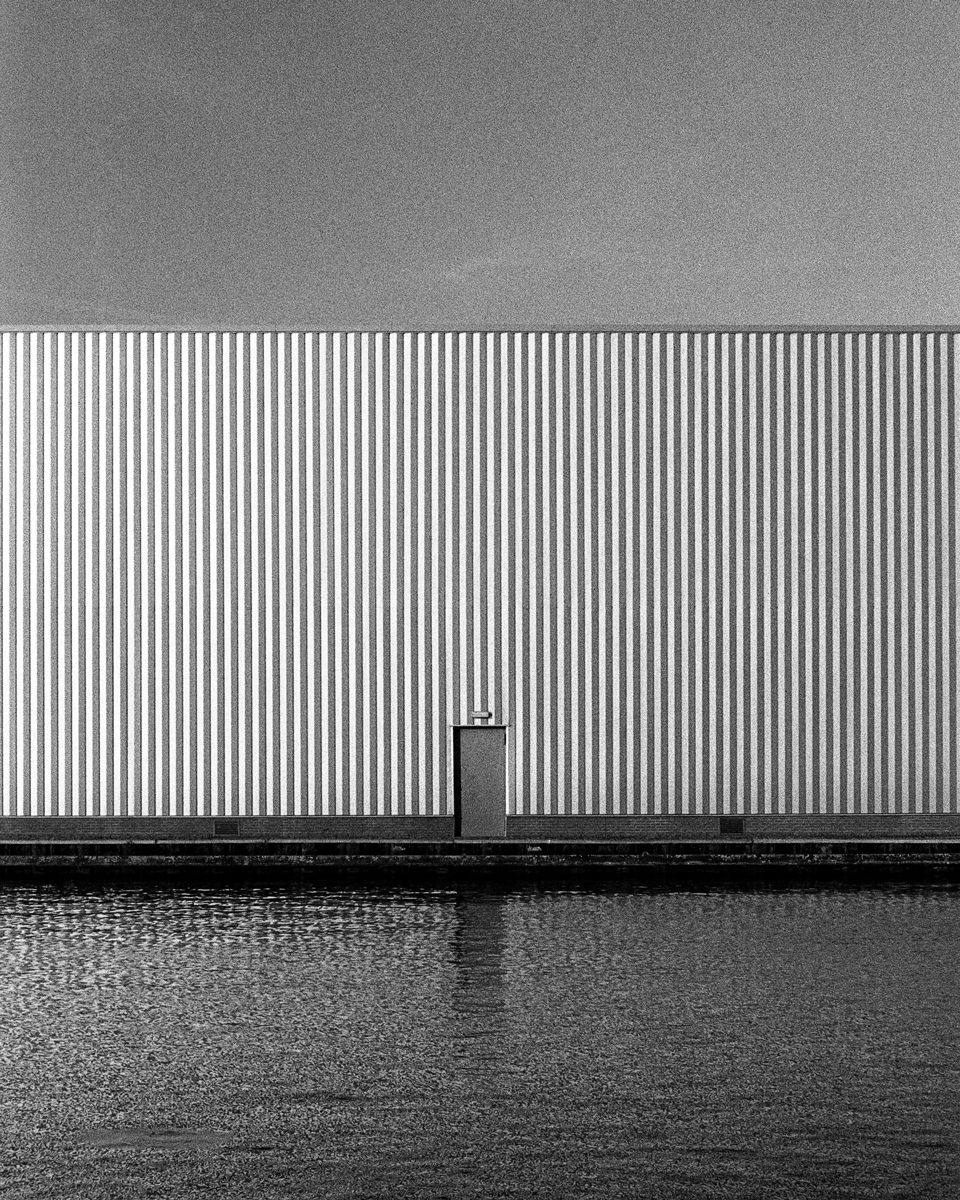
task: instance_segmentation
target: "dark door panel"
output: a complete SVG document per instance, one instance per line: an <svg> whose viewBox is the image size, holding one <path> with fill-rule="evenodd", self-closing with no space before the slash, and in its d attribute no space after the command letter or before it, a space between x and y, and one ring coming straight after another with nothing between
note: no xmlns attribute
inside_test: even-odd
<svg viewBox="0 0 960 1200"><path fill-rule="evenodd" d="M505 832L506 798L505 743L506 732L504 727L463 727L454 730L455 810L457 836L479 838L502 838Z"/></svg>

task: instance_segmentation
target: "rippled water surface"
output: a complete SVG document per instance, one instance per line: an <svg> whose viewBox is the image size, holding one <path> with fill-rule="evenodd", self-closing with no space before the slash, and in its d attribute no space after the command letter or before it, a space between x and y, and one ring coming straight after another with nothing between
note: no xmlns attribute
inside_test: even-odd
<svg viewBox="0 0 960 1200"><path fill-rule="evenodd" d="M11 887L0 892L0 1193L15 1197L373 1196L960 1197L960 893L952 888L770 891L508 890L64 890Z"/></svg>

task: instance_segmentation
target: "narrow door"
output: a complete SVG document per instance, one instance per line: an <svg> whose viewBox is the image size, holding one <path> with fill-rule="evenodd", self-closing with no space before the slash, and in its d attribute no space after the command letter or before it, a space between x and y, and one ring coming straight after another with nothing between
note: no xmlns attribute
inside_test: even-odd
<svg viewBox="0 0 960 1200"><path fill-rule="evenodd" d="M455 818L455 836L471 838L502 838L505 833L506 799L505 756L505 727L462 727L454 730Z"/></svg>

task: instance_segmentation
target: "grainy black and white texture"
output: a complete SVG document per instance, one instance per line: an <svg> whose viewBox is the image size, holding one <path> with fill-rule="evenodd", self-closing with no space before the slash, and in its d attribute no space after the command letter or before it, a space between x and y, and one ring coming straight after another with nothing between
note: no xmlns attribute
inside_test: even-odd
<svg viewBox="0 0 960 1200"><path fill-rule="evenodd" d="M923 819L957 810L957 359L960 9L939 3L692 3L338 0L325 4L11 0L0 51L0 312L3 396L0 450L0 783L3 814L451 818L451 727L487 710L508 729L506 810L517 821L557 815L636 818L730 814Z"/></svg>
<svg viewBox="0 0 960 1200"><path fill-rule="evenodd" d="M960 6L935 0L712 0L404 0L74 0L5 0L0 45L0 323L15 325L311 326L325 329L610 327L639 325L943 323L957 320L960 283L958 255Z"/></svg>
<svg viewBox="0 0 960 1200"><path fill-rule="evenodd" d="M960 691L957 656L959 339L957 333L144 333L24 332L2 334L0 457L0 770L4 816L452 816L452 729L482 709L507 728L507 813L516 816L676 816L688 814L905 815L957 813Z"/></svg>

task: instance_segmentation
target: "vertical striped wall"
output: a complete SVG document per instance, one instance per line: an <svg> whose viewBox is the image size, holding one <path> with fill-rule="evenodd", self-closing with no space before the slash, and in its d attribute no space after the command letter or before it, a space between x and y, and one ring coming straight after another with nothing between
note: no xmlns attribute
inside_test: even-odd
<svg viewBox="0 0 960 1200"><path fill-rule="evenodd" d="M958 335L951 333L451 333L429 334L23 332L2 333L0 466L0 783L3 815L449 814L452 804L451 728L483 708L508 727L508 808L511 813L916 813L957 811L958 733Z"/></svg>

